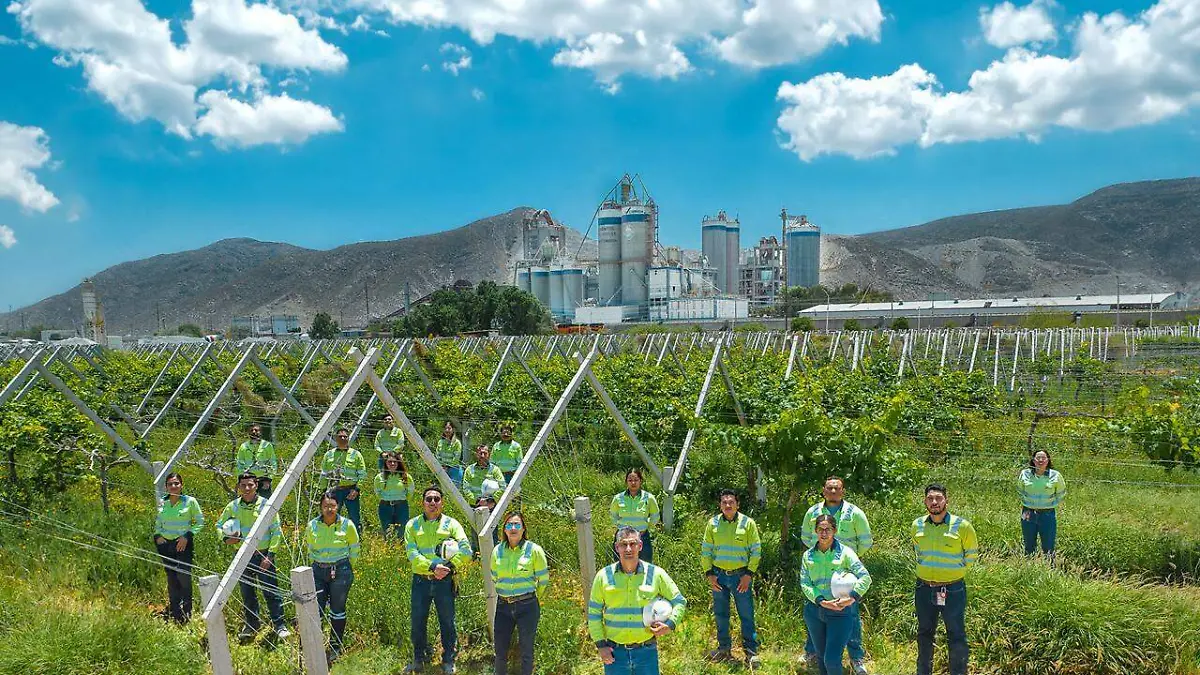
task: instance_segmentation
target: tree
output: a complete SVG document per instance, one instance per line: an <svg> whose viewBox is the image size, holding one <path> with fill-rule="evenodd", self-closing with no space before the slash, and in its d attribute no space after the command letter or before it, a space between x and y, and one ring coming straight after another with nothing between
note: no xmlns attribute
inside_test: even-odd
<svg viewBox="0 0 1200 675"><path fill-rule="evenodd" d="M902 316L901 317L897 317L892 321L890 326L892 330L907 330L910 328L908 318Z"/></svg>
<svg viewBox="0 0 1200 675"><path fill-rule="evenodd" d="M530 335L547 332L552 329L553 323L548 311L533 295L515 287L506 287L501 294L497 316L503 333L509 335Z"/></svg>
<svg viewBox="0 0 1200 675"><path fill-rule="evenodd" d="M201 328L194 324L186 323L178 326L176 334L200 338L204 337L204 335Z"/></svg>
<svg viewBox="0 0 1200 675"><path fill-rule="evenodd" d="M843 322L843 329L847 331L856 331L861 330L860 323L855 319L851 318L847 319Z"/></svg>
<svg viewBox="0 0 1200 675"><path fill-rule="evenodd" d="M791 324L791 331L802 331L806 332L814 330L815 324L812 318L808 316L800 316L792 319Z"/></svg>
<svg viewBox="0 0 1200 675"><path fill-rule="evenodd" d="M415 307L403 318L395 323L393 328L394 334L415 337L432 335L449 336L468 331L479 331L497 328L506 335L526 335L547 332L553 325L550 315L534 296L515 287L502 287L490 281L482 281L475 288L439 290L432 295L429 302Z"/></svg>
<svg viewBox="0 0 1200 675"><path fill-rule="evenodd" d="M320 312L315 315L309 331L309 334L312 339L332 339L337 337L340 332L340 328L337 322L333 321L330 315L324 312Z"/></svg>

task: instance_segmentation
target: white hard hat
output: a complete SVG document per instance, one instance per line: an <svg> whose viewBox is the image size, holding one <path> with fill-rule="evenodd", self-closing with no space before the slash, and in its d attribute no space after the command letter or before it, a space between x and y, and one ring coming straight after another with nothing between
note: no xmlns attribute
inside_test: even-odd
<svg viewBox="0 0 1200 675"><path fill-rule="evenodd" d="M238 520L233 518L230 518L222 523L220 527L221 532L227 537L241 537L241 526Z"/></svg>
<svg viewBox="0 0 1200 675"><path fill-rule="evenodd" d="M485 498L490 497L500 490L499 482L489 479L485 479L481 485L481 496Z"/></svg>
<svg viewBox="0 0 1200 675"><path fill-rule="evenodd" d="M664 622L671 617L672 607L670 603L664 599L659 598L654 601L643 608L643 623L647 628L656 623Z"/></svg>
<svg viewBox="0 0 1200 675"><path fill-rule="evenodd" d="M437 545L435 551L435 555L442 560L447 561L451 560L459 554L459 545L456 540L448 538Z"/></svg>
<svg viewBox="0 0 1200 675"><path fill-rule="evenodd" d="M858 578L853 573L840 571L832 573L831 582L831 591L835 599L848 598L858 582Z"/></svg>

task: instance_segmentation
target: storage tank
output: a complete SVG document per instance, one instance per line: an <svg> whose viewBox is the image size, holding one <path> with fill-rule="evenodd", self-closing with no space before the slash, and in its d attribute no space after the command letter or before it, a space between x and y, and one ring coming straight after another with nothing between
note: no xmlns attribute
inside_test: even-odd
<svg viewBox="0 0 1200 675"><path fill-rule="evenodd" d="M558 318L564 314L564 271L561 266L555 265L550 270L549 282L550 290L550 308L552 316Z"/></svg>
<svg viewBox="0 0 1200 675"><path fill-rule="evenodd" d="M531 268L532 289L532 293L537 297L538 301L548 309L551 309L550 272L549 268L538 266Z"/></svg>
<svg viewBox="0 0 1200 675"><path fill-rule="evenodd" d="M724 290L726 294L738 294L740 284L740 261L741 257L740 240L740 222L735 218L727 221L725 230L726 240L726 255L725 260L726 286Z"/></svg>
<svg viewBox="0 0 1200 675"><path fill-rule="evenodd" d="M629 205L624 208L621 221L622 237L621 245L622 261L621 279L623 305L638 305L646 303L648 298L647 274L651 259L652 240L650 240L652 223L652 215L649 207L641 205Z"/></svg>
<svg viewBox="0 0 1200 675"><path fill-rule="evenodd" d="M621 258L622 254L621 241L621 208L601 208L598 214L598 235L599 239L598 250L599 261L598 274L598 304L620 305L622 301L621 292Z"/></svg>
<svg viewBox="0 0 1200 675"><path fill-rule="evenodd" d="M573 322L576 308L582 305L584 298L584 269L577 267L567 267L562 270L563 286L563 315L566 320Z"/></svg>
<svg viewBox="0 0 1200 675"><path fill-rule="evenodd" d="M799 220L789 223L786 228L787 268L787 286L792 287L811 287L820 284L819 270L820 266L820 228L806 220L806 216L801 216Z"/></svg>
<svg viewBox="0 0 1200 675"><path fill-rule="evenodd" d="M526 292L532 292L531 287L531 279L530 270L527 268L522 268L517 271L517 288Z"/></svg>
<svg viewBox="0 0 1200 675"><path fill-rule="evenodd" d="M724 292L726 282L725 277L727 248L726 227L723 211L715 218L705 217L702 223L702 253L707 258L708 266L714 270L714 284L719 292Z"/></svg>

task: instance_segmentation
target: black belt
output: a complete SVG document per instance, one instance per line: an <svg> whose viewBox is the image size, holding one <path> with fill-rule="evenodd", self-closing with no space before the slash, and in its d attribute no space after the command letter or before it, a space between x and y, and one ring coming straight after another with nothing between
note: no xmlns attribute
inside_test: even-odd
<svg viewBox="0 0 1200 675"><path fill-rule="evenodd" d="M402 499L400 500L381 500L379 503L382 505L392 506L400 504L406 504L408 499Z"/></svg>
<svg viewBox="0 0 1200 675"><path fill-rule="evenodd" d="M716 572L716 573L728 575L744 575L750 571L747 567L743 567L731 570L728 570L714 566L713 568Z"/></svg>
<svg viewBox="0 0 1200 675"><path fill-rule="evenodd" d="M498 596L498 601L508 604L519 602L529 599L532 599L536 597L535 591L523 594L514 596Z"/></svg>
<svg viewBox="0 0 1200 675"><path fill-rule="evenodd" d="M918 578L918 582L919 584L934 588L950 586L958 583L962 583L965 579L959 579L954 581L944 582L937 582L924 580Z"/></svg>
<svg viewBox="0 0 1200 675"><path fill-rule="evenodd" d="M1024 509L1029 511L1038 512L1043 512L1054 511L1054 508L1037 508L1029 507L1025 506Z"/></svg>
<svg viewBox="0 0 1200 675"><path fill-rule="evenodd" d="M325 569L329 568L333 568L343 564L349 564L349 558L344 558L342 559L331 563L319 562L313 562L312 566L316 568L321 568Z"/></svg>
<svg viewBox="0 0 1200 675"><path fill-rule="evenodd" d="M629 650L655 645L656 643L656 638L652 638L643 642L628 644L623 644L613 643L613 647Z"/></svg>

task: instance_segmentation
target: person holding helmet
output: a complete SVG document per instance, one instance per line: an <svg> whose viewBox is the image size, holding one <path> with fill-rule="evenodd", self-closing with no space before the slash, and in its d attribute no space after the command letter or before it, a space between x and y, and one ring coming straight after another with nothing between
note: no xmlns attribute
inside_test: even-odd
<svg viewBox="0 0 1200 675"><path fill-rule="evenodd" d="M243 640L253 639L260 629L259 603L255 588L261 588L271 621L279 638L286 639L290 634L285 622L275 554L283 540L280 520L277 512L272 522L246 567L239 582L244 609L244 624L239 636ZM239 496L225 506L216 522L216 528L226 544L239 547L268 501L257 494L258 479L253 473L246 472L239 476L238 484Z"/></svg>
<svg viewBox="0 0 1200 675"><path fill-rule="evenodd" d="M278 471L278 461L274 445L270 442L263 439L260 425L254 423L249 430L249 440L244 442L239 446L235 458L236 470L238 474L249 472L254 474L258 482L257 494L265 499L269 498L273 492L272 481L273 477Z"/></svg>
<svg viewBox="0 0 1200 675"><path fill-rule="evenodd" d="M495 644L494 665L496 675L507 675L507 658L514 630L518 631L522 675L531 675L534 671L534 642L540 615L540 599L549 585L549 574L546 556L542 548L528 539L524 516L517 511L508 515L503 524L504 543L494 548L489 569L497 594L497 605L493 628Z"/></svg>
<svg viewBox="0 0 1200 675"><path fill-rule="evenodd" d="M187 623L192 612L193 598L191 577L194 555L194 535L203 529L205 519L197 499L183 494L183 480L180 474L172 472L166 476L165 485L168 497L160 501L155 521L154 542L165 569L168 583L168 616L178 624Z"/></svg>
<svg viewBox="0 0 1200 675"><path fill-rule="evenodd" d="M818 668L820 675L843 675L843 656L851 636L854 624L853 615L845 610L858 602L871 584L870 575L851 548L838 541L836 537L838 521L830 514L820 514L816 520L815 529L817 536L816 544L803 555L801 562L801 587L806 600L803 613L806 626L820 657Z"/></svg>
<svg viewBox="0 0 1200 675"><path fill-rule="evenodd" d="M405 525L409 519L409 497L413 494L414 488L413 480L400 453L396 452L383 454L384 468L376 477L374 483L374 491L379 499L378 510L381 531L386 540L395 535L402 535Z"/></svg>
<svg viewBox="0 0 1200 675"><path fill-rule="evenodd" d="M513 435L514 427L512 423L505 422L500 429L500 440L495 443L491 454L495 463L500 469L506 481L511 481L523 457L523 449L520 443L514 440Z"/></svg>
<svg viewBox="0 0 1200 675"><path fill-rule="evenodd" d="M457 593L456 575L472 558L472 551L465 531L458 521L443 513L443 494L441 488L431 485L423 491L423 513L408 521L405 530L406 551L412 570L410 614L411 622L410 636L414 652L413 659L403 672L410 673L423 672L430 655L427 631L428 618L431 604L436 606L443 650L442 673L449 675L456 672L454 661L457 651L457 635L455 625L455 600Z"/></svg>
<svg viewBox="0 0 1200 675"><path fill-rule="evenodd" d="M476 462L467 467L464 472L462 485L464 497L473 507L488 506L493 508L496 504L496 496L504 490L507 485L507 481L500 468L490 461L492 450L485 444L480 444L475 450Z"/></svg>
<svg viewBox="0 0 1200 675"><path fill-rule="evenodd" d="M339 515L336 495L330 490L322 495L320 502L320 515L309 522L304 534L306 547L311 563L316 589L318 603L322 616L327 615L331 623L330 653L328 657L330 662L337 660L344 647L344 636L347 618L346 609L347 599L354 577L352 562L358 559L360 552L360 542L357 529L349 519Z"/></svg>
<svg viewBox="0 0 1200 675"><path fill-rule="evenodd" d="M677 627L685 612L686 600L666 571L640 559L642 534L631 526L623 526L617 532L616 538L619 561L598 571L594 579L588 604L588 632L596 647L606 675L658 675L660 671L657 638L666 635Z"/></svg>

